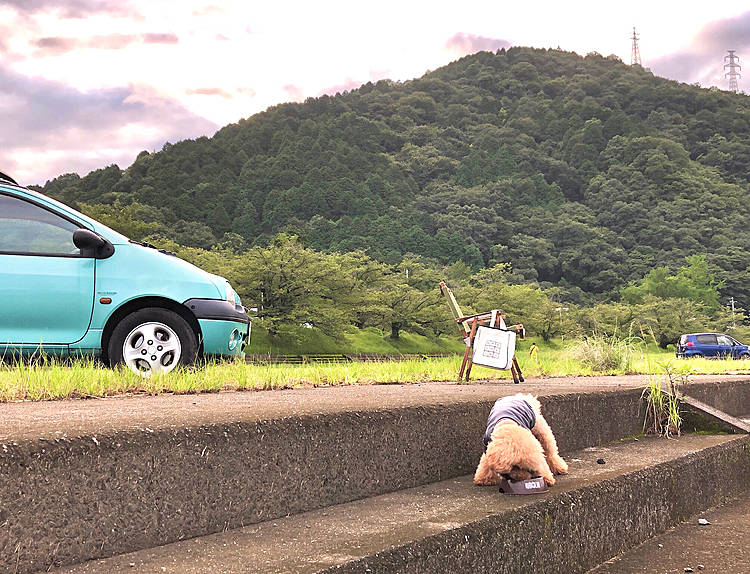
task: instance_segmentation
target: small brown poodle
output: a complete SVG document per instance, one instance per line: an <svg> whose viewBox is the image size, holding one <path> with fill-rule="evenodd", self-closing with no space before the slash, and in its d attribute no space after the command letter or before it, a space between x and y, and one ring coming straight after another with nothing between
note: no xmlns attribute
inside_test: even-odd
<svg viewBox="0 0 750 574"><path fill-rule="evenodd" d="M484 438L485 452L482 456L474 477L474 483L478 485L497 485L503 477L515 481L519 481L541 476L550 487L556 483L553 474L566 474L569 466L559 455L556 440L547 422L541 414L541 405L535 397L525 394L519 394L498 399L490 412L487 429Z"/></svg>

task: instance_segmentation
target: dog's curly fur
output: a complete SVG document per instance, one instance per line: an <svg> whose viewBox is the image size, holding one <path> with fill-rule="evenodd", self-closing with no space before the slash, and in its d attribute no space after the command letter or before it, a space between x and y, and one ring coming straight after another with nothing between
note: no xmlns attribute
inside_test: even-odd
<svg viewBox="0 0 750 574"><path fill-rule="evenodd" d="M559 455L556 440L547 422L542 415L540 402L533 395L519 394L515 396L527 401L536 413L536 424L530 431L507 419L500 421L495 427L491 435L492 439L481 458L474 477L474 483L478 485L497 485L503 477L516 481L542 476L549 487L555 484L554 474L568 474L568 465Z"/></svg>

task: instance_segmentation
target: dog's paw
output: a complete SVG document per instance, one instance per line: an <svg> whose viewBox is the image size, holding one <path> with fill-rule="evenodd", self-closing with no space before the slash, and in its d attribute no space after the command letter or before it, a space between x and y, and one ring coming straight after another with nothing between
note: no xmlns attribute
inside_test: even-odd
<svg viewBox="0 0 750 574"><path fill-rule="evenodd" d="M549 465L551 470L554 474L568 474L568 466L566 462L559 456L555 456L549 461Z"/></svg>
<svg viewBox="0 0 750 574"><path fill-rule="evenodd" d="M481 486L491 486L499 483L493 476L484 476L480 477L475 475L474 480L474 484Z"/></svg>
<svg viewBox="0 0 750 574"><path fill-rule="evenodd" d="M474 476L474 483L478 486L492 486L496 484L500 484L500 480L495 476L495 473L491 472L483 472L478 469Z"/></svg>
<svg viewBox="0 0 750 574"><path fill-rule="evenodd" d="M554 486L554 485L556 482L555 478L551 475L549 476L545 476L543 477L546 483L549 487Z"/></svg>

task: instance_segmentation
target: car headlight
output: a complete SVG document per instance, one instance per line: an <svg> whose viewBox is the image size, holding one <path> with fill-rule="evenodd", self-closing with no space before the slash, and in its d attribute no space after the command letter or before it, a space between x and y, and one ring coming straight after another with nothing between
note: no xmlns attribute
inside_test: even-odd
<svg viewBox="0 0 750 574"><path fill-rule="evenodd" d="M235 296L235 292L228 281L226 283L226 301L232 304L232 306L236 306Z"/></svg>

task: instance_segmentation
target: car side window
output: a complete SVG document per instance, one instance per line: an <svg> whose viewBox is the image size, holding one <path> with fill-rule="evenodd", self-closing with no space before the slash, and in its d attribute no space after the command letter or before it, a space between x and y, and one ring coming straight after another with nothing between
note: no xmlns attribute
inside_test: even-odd
<svg viewBox="0 0 750 574"><path fill-rule="evenodd" d="M716 345L717 343L716 335L710 334L703 334L699 335L696 335L696 341L701 344Z"/></svg>
<svg viewBox="0 0 750 574"><path fill-rule="evenodd" d="M80 227L76 224L32 203L16 197L0 194L0 252L18 254L41 255L57 255L80 256L80 250L73 244L73 233Z"/></svg>
<svg viewBox="0 0 750 574"><path fill-rule="evenodd" d="M717 335L717 340L719 345L733 346L733 341L729 336L725 335Z"/></svg>

